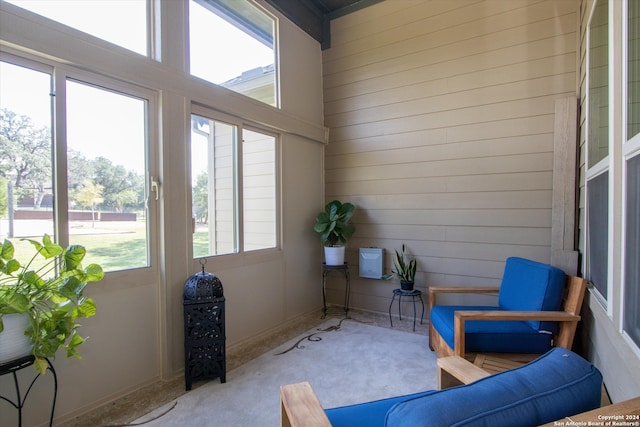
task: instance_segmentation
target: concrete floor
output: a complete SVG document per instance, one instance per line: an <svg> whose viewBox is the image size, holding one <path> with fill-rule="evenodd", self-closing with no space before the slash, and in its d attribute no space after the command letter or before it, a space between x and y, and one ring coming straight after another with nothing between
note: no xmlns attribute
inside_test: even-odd
<svg viewBox="0 0 640 427"><path fill-rule="evenodd" d="M61 425L67 427L122 427L131 426L133 421L161 406L172 401L185 394L185 379L181 377L171 381L156 383L132 393ZM266 337L227 350L227 371L231 371L239 366L325 322L320 312L311 314L302 319L294 325L283 328ZM388 314L374 313L357 310L349 310L349 316L357 320L377 326L389 328L390 324ZM413 332L413 317L403 317L402 322L394 315L393 328L408 332ZM421 324L418 316L415 333L424 335L428 334L428 327L426 321ZM344 316L342 309L330 307L327 318L339 318ZM203 384L202 382L193 384L193 390Z"/></svg>

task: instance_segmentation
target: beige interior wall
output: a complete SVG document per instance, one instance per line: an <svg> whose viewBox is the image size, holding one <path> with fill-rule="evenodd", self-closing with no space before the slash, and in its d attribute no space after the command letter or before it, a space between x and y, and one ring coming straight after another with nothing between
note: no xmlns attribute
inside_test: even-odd
<svg viewBox="0 0 640 427"><path fill-rule="evenodd" d="M54 362L60 382L55 422L61 422L155 381L182 376L183 365L183 319L182 292L185 280L201 268L191 257L191 214L187 148L191 102L205 105L281 135L279 149L281 225L278 230L282 240L278 249L209 259L206 270L216 274L222 279L227 301L227 348L293 321L299 316L321 308L321 296L318 284L320 249L317 238L311 230L315 214L323 204L324 129L322 108L321 53L319 44L283 17L279 25L280 47L279 51L281 110L190 78L184 71L186 34L182 23L187 15L186 2L159 2L164 31L161 36L163 62L153 61L49 23L38 17L23 13L17 7L1 2L0 7L0 50L41 62L85 69L144 87L158 93L160 139L153 142L157 151L158 171L161 193L157 205L159 220L155 233L157 274L146 277L144 282L136 282L134 272L110 273L100 288L89 292L98 305L98 315L83 322L83 333L92 337L80 348L83 360L68 360L60 353ZM45 422L51 395L48 383L34 388L25 411L24 425L39 425ZM3 406L0 412L0 425L16 425L16 414ZM9 375L0 379L1 394L12 388ZM301 63L309 72L298 74Z"/></svg>
<svg viewBox="0 0 640 427"><path fill-rule="evenodd" d="M325 125L331 130L326 157L326 196L352 202L358 207L354 220L357 230L348 247L348 259L357 270L358 247L385 247L385 272L391 268L390 252L404 243L418 261L417 288L425 291L428 285L482 285L499 283L506 256L521 256L545 262L550 261L554 108L554 100L576 95L576 1L458 1L436 0L428 1L385 1L332 22L332 47L323 53ZM397 282L356 278L352 295L353 306L385 313ZM332 302L339 303L343 285L333 280Z"/></svg>

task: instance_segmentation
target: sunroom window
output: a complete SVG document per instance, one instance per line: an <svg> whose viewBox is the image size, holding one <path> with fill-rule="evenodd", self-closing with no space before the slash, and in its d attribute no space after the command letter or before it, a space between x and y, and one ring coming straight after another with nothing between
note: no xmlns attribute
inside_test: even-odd
<svg viewBox="0 0 640 427"><path fill-rule="evenodd" d="M148 0L128 0L124 1L102 0L81 1L77 0L5 0L8 2L55 21L143 55L148 55Z"/></svg>
<svg viewBox="0 0 640 427"><path fill-rule="evenodd" d="M234 195L237 179L237 126L232 124L192 114L191 123L191 149L192 211L194 227L193 248L193 257L236 253L238 249L237 216L237 201Z"/></svg>
<svg viewBox="0 0 640 427"><path fill-rule="evenodd" d="M11 238L15 246L21 248L20 238L46 233L54 237L53 205L55 200L53 196L53 147L51 127L52 122L51 97L51 70L44 67L40 69L29 68L0 60L0 143L0 238Z"/></svg>
<svg viewBox="0 0 640 427"><path fill-rule="evenodd" d="M241 124L193 114L191 120L191 167L193 232L193 256L200 257L253 251L277 247L277 140L275 136L261 130L244 128Z"/></svg>
<svg viewBox="0 0 640 427"><path fill-rule="evenodd" d="M640 3L636 1L628 1L627 34L627 130L626 141L623 147L625 158L625 184L626 188L625 201L625 208L624 285L624 314L623 329L640 349L640 259L639 255L640 251L640 51Z"/></svg>
<svg viewBox="0 0 640 427"><path fill-rule="evenodd" d="M85 259L86 263L97 262L108 272L151 267L151 220L147 178L149 174L149 113L152 94L113 81L110 89L67 77L56 88L53 84L54 68L6 56L14 62L0 61L0 204L0 236L10 238L19 252L30 246L23 238L37 238L47 233L60 244L79 244L92 248Z"/></svg>
<svg viewBox="0 0 640 427"><path fill-rule="evenodd" d="M609 203L609 175L608 171L609 141L609 46L608 1L598 0L589 22L588 41L587 145L587 277L605 302L607 298L608 288L608 259L609 223L608 209Z"/></svg>
<svg viewBox="0 0 640 427"><path fill-rule="evenodd" d="M627 140L630 140L640 133L640 5L638 1L628 1L628 15L627 58Z"/></svg>
<svg viewBox="0 0 640 427"><path fill-rule="evenodd" d="M148 100L124 93L106 89L75 80L68 80L66 85L68 222L69 242L97 248L86 256L88 260L94 262L92 257L105 256L98 259L107 271L146 267L150 265L149 219L147 192Z"/></svg>
<svg viewBox="0 0 640 427"><path fill-rule="evenodd" d="M627 161L627 172L626 177L627 183L626 208L625 259L624 300L624 329L640 348L640 262L638 254L640 253L640 154Z"/></svg>
<svg viewBox="0 0 640 427"><path fill-rule="evenodd" d="M246 0L191 0L189 4L190 66L190 73L207 81L227 88L273 106L278 105L275 19L250 1Z"/></svg>

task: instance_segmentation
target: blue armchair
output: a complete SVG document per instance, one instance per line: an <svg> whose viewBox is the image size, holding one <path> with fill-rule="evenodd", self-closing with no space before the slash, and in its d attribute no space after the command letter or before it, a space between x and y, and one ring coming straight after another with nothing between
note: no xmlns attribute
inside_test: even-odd
<svg viewBox="0 0 640 427"><path fill-rule="evenodd" d="M581 278L566 275L563 271L555 267L523 258L513 257L507 259L500 287L429 287L429 343L431 348L437 352L439 357L455 355L464 357L466 352L495 353L543 354L555 345L571 349L587 282ZM498 306L451 306L437 305L436 296L445 293L484 293L498 292Z"/></svg>

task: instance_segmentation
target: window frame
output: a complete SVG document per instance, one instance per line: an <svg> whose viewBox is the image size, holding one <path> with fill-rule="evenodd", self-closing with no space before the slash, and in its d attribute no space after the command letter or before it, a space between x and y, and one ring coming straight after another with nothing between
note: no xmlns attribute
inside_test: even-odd
<svg viewBox="0 0 640 427"><path fill-rule="evenodd" d="M226 21L247 35L261 42L262 37L256 32L244 29L248 26L243 23L244 20L250 21L248 18L238 18L234 15L229 15L230 20L223 17L225 5L216 6L208 2L214 3L219 0L191 0L185 2L186 24L187 28L186 59L186 72L193 78L225 89L241 95L277 109L282 109L280 81L279 28L279 18L255 1L251 0L244 0L259 12L267 17L273 24L273 39L271 48L273 53L273 104L270 104L256 97L248 95L244 93L224 85L223 82L217 83L192 72L191 31L190 19L191 9L191 2L197 3L201 7L208 10L213 14ZM233 78L241 77L241 74ZM220 13L214 11L216 8Z"/></svg>
<svg viewBox="0 0 640 427"><path fill-rule="evenodd" d="M628 256L627 251L629 218L628 211L629 200L627 199L628 175L628 162L632 159L636 160L640 159L640 150L639 146L640 138L635 138L635 142L633 148L630 153L624 155L623 166L623 216L622 214L623 228L621 246L622 270L620 291L621 297L620 324L620 329L623 336L629 343L640 351L640 342L636 342L632 336L627 331L625 325L625 321L627 306L626 294L628 269L627 260ZM637 311L640 307L635 307ZM639 291L640 285L637 285Z"/></svg>
<svg viewBox="0 0 640 427"><path fill-rule="evenodd" d="M608 201L607 205L608 213L607 242L607 272L606 295L602 294L594 285L590 287L598 302L609 312L612 294L611 277L613 228L612 183L611 166L612 152L611 147L613 139L613 129L612 112L613 100L611 64L612 54L611 44L612 40L611 5L607 8L608 30L607 40L608 46L608 140L608 154L590 167L590 131L590 121L591 93L589 84L590 80L590 66L591 56L590 52L591 42L591 24L597 8L598 3L606 0L595 0L593 4L587 24L586 38L587 42L586 55L587 59L586 74L586 100L587 112L585 116L585 126L587 130L585 140L585 219L586 240L585 249L585 277L589 280L591 267L590 256L590 245L589 206L590 201L588 195L590 181L606 172L608 173Z"/></svg>
<svg viewBox="0 0 640 427"><path fill-rule="evenodd" d="M221 254L211 254L195 257L193 253L193 233L191 236L190 255L192 259L228 259L228 257L241 257L251 254L261 254L278 253L282 251L282 237L281 232L282 214L281 195L282 191L281 184L282 171L281 150L282 135L277 131L219 111L213 108L198 103L192 102L188 115L190 124L193 115L235 126L236 132L234 140L235 145L234 186L233 192L234 196L234 236L237 247L234 252ZM245 228L244 219L243 192L243 133L245 129L274 137L275 143L274 163L275 185L274 201L275 205L275 243L273 247L251 250L245 250L244 233ZM189 174L188 209L192 210L193 204L192 150L191 132L188 132L187 153L188 170Z"/></svg>
<svg viewBox="0 0 640 427"><path fill-rule="evenodd" d="M106 275L122 280L122 287L137 286L142 276L145 281L156 277L159 266L159 251L156 243L159 239L158 220L158 204L149 203L150 198L155 197L152 191L152 182L158 174L158 110L158 95L155 91L77 68L51 60L32 59L25 55L20 56L5 52L0 52L0 61L49 74L51 79L51 133L52 155L52 189L55 200L53 208L53 222L55 241L63 247L69 245L69 198L67 181L67 106L66 85L68 80L146 101L145 145L146 161L145 191L147 198L147 213L152 218L147 230L147 249L148 265L105 271ZM132 280L127 275L136 270L138 279Z"/></svg>
<svg viewBox="0 0 640 427"><path fill-rule="evenodd" d="M640 155L640 131L630 138L628 135L629 129L628 124L629 70L628 66L629 56L629 0L625 0L623 6L623 16L622 23L623 27L622 72L622 77L623 86L622 95L622 133L623 137L622 150L622 213L621 264L622 268L620 292L621 296L621 306L619 323L622 336L629 344L633 348L640 353L640 342L636 342L632 336L625 330L626 300L627 266L628 214L627 216L629 200L627 199L628 183L628 162L632 159L637 159ZM635 307L637 311L640 307ZM640 55L637 59L640 61Z"/></svg>
<svg viewBox="0 0 640 427"><path fill-rule="evenodd" d="M273 247L257 249L246 250L244 239L245 235L244 223L244 205L242 205L242 210L241 214L243 227L241 236L242 247L244 253L251 253L269 250L280 250L282 239L280 232L281 228L281 196L282 192L281 183L281 135L274 131L265 129L245 122L240 131L241 137L244 137L244 131L246 130L269 136L274 138L274 205L275 212L274 225L274 233L275 243ZM244 191L244 182L243 157L241 157L244 148L241 148L238 160L240 164L239 174L241 179L242 188ZM244 142L243 138L238 144L242 146ZM244 199L242 195L238 198Z"/></svg>
<svg viewBox="0 0 640 427"><path fill-rule="evenodd" d="M156 268L159 262L159 253L155 242L159 240L158 225L158 207L156 203L150 203L152 199L159 200L160 187L156 179L158 175L157 167L158 163L157 147L158 135L158 97L155 91L92 73L73 69L56 74L56 80L60 78L60 84L56 85L56 102L60 99L58 92L62 88L64 100L64 123L56 123L59 127L64 126L64 144L55 143L58 157L61 152L64 156L65 170L57 173L56 180L65 185L65 199L68 195L67 180L67 162L66 111L66 83L72 82L127 97L142 100L144 104L145 121L144 126L145 139L144 143L145 163L144 179L145 205L146 226L147 265L139 266L107 271L107 273L113 273ZM68 245L69 237L68 227L65 231L64 240ZM69 208L69 201L65 200L65 216ZM61 207L58 215L63 214ZM64 230L57 230L58 234Z"/></svg>
<svg viewBox="0 0 640 427"><path fill-rule="evenodd" d="M94 34L90 33L64 22L59 21L52 17L44 15L13 3L7 3L12 7L18 9L20 15L28 16L33 21L60 28L63 28L65 32L69 32L76 33L75 38L89 38L100 44L107 44L110 49L116 48L125 50L133 54L148 58L160 60L157 52L159 45L159 41L155 36L158 23L156 8L159 3L153 0L144 0L145 6L145 23L146 28L145 39L145 48L146 52L142 53Z"/></svg>

